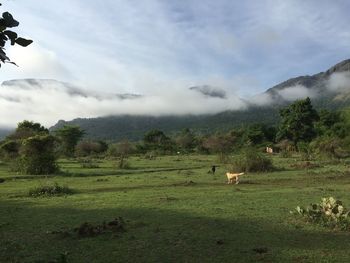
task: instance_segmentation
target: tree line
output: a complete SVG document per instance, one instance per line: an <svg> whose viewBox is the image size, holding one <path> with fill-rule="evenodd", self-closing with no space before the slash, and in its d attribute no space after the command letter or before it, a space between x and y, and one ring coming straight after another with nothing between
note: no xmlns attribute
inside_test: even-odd
<svg viewBox="0 0 350 263"><path fill-rule="evenodd" d="M279 125L273 126L258 123L235 128L228 132L218 132L204 135L196 134L193 130L185 129L172 136L168 136L162 130L152 130L146 133L142 141L132 143L126 140L111 144L101 140L96 141L83 139L85 132L78 126L65 126L55 131L51 132L40 124L25 120L19 123L15 131L4 139L0 144L0 153L2 158L16 164L14 169L27 174L48 174L58 172L57 159L62 157L66 158L83 157L114 157L119 158L122 165L129 154L142 154L152 158L158 155L169 154L188 154L192 153L209 154L216 154L223 156L247 147L253 147L262 152L267 146L283 153L290 151L297 151L305 153L313 152L327 155L332 158L340 158L346 156L350 145L350 137L348 133L350 126L350 110L336 111L321 110L317 111L313 108L310 98L299 100L280 110L281 121Z"/></svg>

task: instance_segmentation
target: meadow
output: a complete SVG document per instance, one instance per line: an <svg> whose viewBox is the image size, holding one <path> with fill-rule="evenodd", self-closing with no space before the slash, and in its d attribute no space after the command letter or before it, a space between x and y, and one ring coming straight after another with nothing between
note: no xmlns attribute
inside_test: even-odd
<svg viewBox="0 0 350 263"><path fill-rule="evenodd" d="M350 262L350 233L307 223L289 212L297 206L318 202L323 197L333 196L343 201L346 206L350 207L350 162L346 160L336 164L319 161L315 167L303 167L298 156L283 158L277 155L272 156L276 171L265 173L252 173L242 176L238 185L227 185L225 175L227 167L221 164L214 175L208 172L212 164L218 163L215 155L183 155L179 156L164 156L151 160L136 156L129 158L130 168L118 169L114 160L95 160L95 168L85 168L75 159L60 160L59 165L62 172L56 175L46 176L23 175L9 172L7 163L0 163L0 192L0 262ZM73 230L86 222L99 225L119 217L123 218L123 231L107 231L91 236L80 236ZM67 186L75 192L70 195L33 197L27 195L30 189L43 185L55 183Z"/></svg>

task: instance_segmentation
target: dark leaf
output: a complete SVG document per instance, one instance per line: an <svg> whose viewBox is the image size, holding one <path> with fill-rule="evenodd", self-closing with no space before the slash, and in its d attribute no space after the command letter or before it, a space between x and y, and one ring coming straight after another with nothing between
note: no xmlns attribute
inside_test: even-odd
<svg viewBox="0 0 350 263"><path fill-rule="evenodd" d="M4 12L2 15L5 22L4 26L5 25L7 27L17 27L19 24L19 22L14 19L12 15L8 12Z"/></svg>
<svg viewBox="0 0 350 263"><path fill-rule="evenodd" d="M30 40L19 37L20 38L18 38L14 41L19 45L25 47L29 45L34 41L32 40Z"/></svg>
<svg viewBox="0 0 350 263"><path fill-rule="evenodd" d="M4 34L8 36L8 38L12 40L17 38L18 37L17 33L14 32L9 30L7 30L3 32Z"/></svg>
<svg viewBox="0 0 350 263"><path fill-rule="evenodd" d="M0 60L3 61L9 60L9 59L6 55L4 51L1 49L0 50Z"/></svg>
<svg viewBox="0 0 350 263"><path fill-rule="evenodd" d="M18 66L15 62L9 61L6 62L14 65L18 67Z"/></svg>

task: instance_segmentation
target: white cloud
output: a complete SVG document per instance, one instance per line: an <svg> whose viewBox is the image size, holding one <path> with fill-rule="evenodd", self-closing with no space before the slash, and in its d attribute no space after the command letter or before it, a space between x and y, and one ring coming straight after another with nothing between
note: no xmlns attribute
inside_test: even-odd
<svg viewBox="0 0 350 263"><path fill-rule="evenodd" d="M70 79L70 74L68 70L61 64L55 52L46 49L41 47L36 44L33 44L25 48L18 46L11 47L9 50L8 55L12 61L16 63L19 67L9 64L6 65L1 68L2 73L6 75L9 79L32 78L46 78L66 80Z"/></svg>
<svg viewBox="0 0 350 263"><path fill-rule="evenodd" d="M11 119L19 121L25 118L34 119L50 125L58 119L67 119L124 113L137 114L158 114L212 113L227 109L239 109L246 106L237 96L249 97L293 76L318 72L343 59L343 54L349 54L350 33L347 26L350 22L349 3L343 0L329 5L329 1L275 0L238 1L224 0L213 1L209 0L168 1L152 0L143 1L105 0L102 5L99 1L67 0L28 0L24 1L9 1L1 8L12 12L21 23L18 33L35 41L27 48L9 47L10 56L21 68L8 65L1 68L1 80L28 78L50 78L72 82L97 93L132 93L145 94L144 98L136 100L108 100L98 101L93 95L86 98L69 96L63 88L26 91L19 88L15 94L7 94L1 89L0 95L14 97L13 101L0 98L0 122L10 123ZM228 100L205 98L187 90L188 87L203 85L224 88ZM316 96L313 91L300 86L283 89L279 94L287 100ZM266 94L253 99L258 106L272 102ZM342 76L330 80L330 87L342 86ZM19 98L22 103L14 103Z"/></svg>
<svg viewBox="0 0 350 263"><path fill-rule="evenodd" d="M252 97L249 101L254 105L260 106L264 106L271 105L273 103L273 99L271 95L266 93L263 93L256 95Z"/></svg>
<svg viewBox="0 0 350 263"><path fill-rule="evenodd" d="M317 96L317 93L313 90L302 85L295 85L297 86L288 87L278 91L278 94L285 100L289 101L293 101L299 99L303 99L307 97L313 98Z"/></svg>
<svg viewBox="0 0 350 263"><path fill-rule="evenodd" d="M342 92L346 91L350 91L350 72L342 72L340 73L333 73L330 77L327 84L328 84L328 89L331 91Z"/></svg>
<svg viewBox="0 0 350 263"><path fill-rule="evenodd" d="M38 85L31 85L24 81L17 81L15 85L8 86L4 85L0 87L0 109L1 115L0 122L0 126L13 126L17 123L25 119L37 121L47 126L51 126L61 119L70 120L79 117L94 117L125 114L140 115L171 115L194 114L213 113L231 109L239 109L245 107L245 103L236 96L231 95L226 99L219 98L205 97L198 93L188 89L176 90L169 89L167 93L146 96L130 99L122 99L112 94L94 94L71 89L64 84L50 81L40 81Z"/></svg>

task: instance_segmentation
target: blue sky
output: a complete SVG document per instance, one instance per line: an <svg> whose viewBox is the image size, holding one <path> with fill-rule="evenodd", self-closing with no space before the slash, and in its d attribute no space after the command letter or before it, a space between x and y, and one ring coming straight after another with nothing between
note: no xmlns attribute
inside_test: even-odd
<svg viewBox="0 0 350 263"><path fill-rule="evenodd" d="M73 83L87 90L114 93L132 93L162 96L170 91L180 91L196 85L209 85L223 89L232 94L245 97L259 93L282 81L295 76L313 74L323 71L334 64L350 57L350 15L350 0L251 0L243 1L221 0L184 0L180 1L162 0L106 0L102 1L82 0L17 0L9 1L3 0L2 10L9 10L21 23L17 31L23 36L33 39L34 43L29 48L9 47L8 52L12 59L19 64L19 68L9 65L1 68L0 81L24 78L49 78Z"/></svg>

